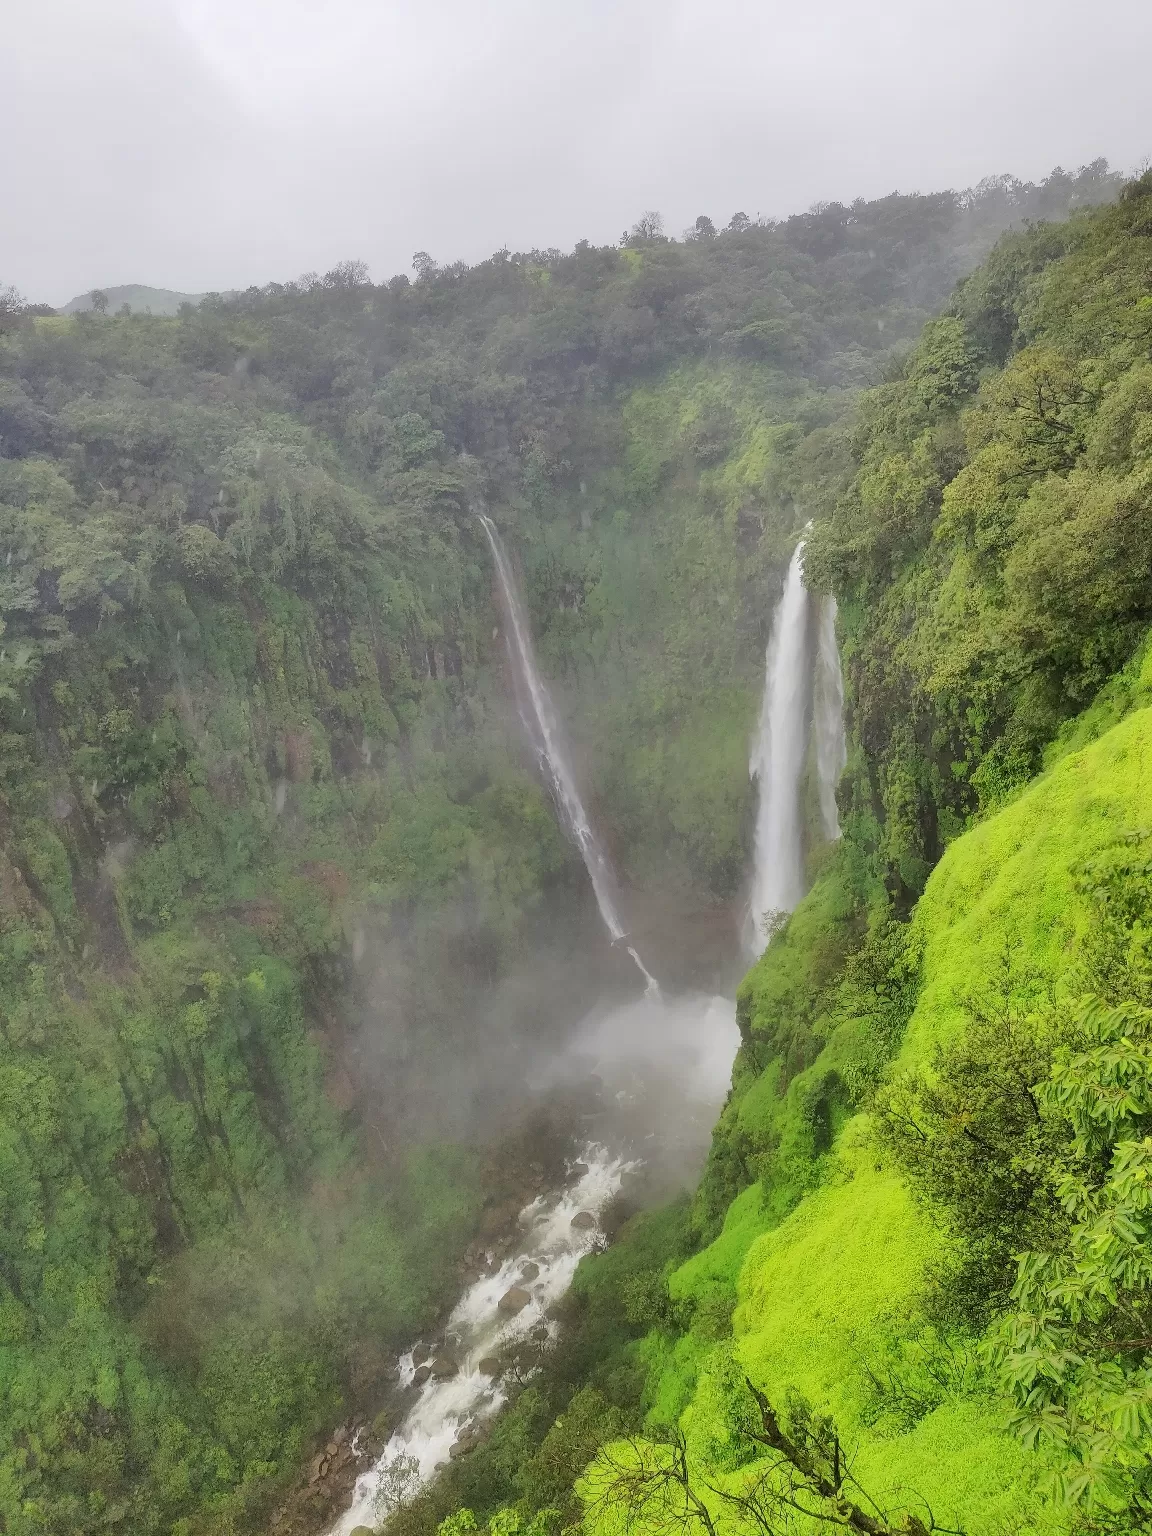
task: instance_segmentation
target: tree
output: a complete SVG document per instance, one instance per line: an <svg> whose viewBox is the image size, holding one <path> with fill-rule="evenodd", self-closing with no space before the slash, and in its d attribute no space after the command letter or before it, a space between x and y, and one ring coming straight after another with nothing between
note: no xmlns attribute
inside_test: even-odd
<svg viewBox="0 0 1152 1536"><path fill-rule="evenodd" d="M663 217L657 210L646 210L635 223L625 239L629 245L660 242L665 239Z"/></svg>
<svg viewBox="0 0 1152 1536"><path fill-rule="evenodd" d="M924 1536L945 1531L925 1505L925 1520L908 1510L898 1517L887 1515L854 1477L833 1422L798 1400L792 1403L786 1422L762 1392L746 1379L753 1412L736 1429L757 1455L738 1484L714 1480L694 1455L678 1426L661 1439L630 1436L604 1449L589 1473L593 1510L625 1514L630 1521L662 1536L700 1532L705 1536L741 1536L751 1529L765 1536L779 1536L794 1525L797 1515L817 1525L852 1531L861 1536Z"/></svg>
<svg viewBox="0 0 1152 1536"><path fill-rule="evenodd" d="M436 274L438 269L437 264L427 251L417 251L413 256L412 265L417 274L418 282L430 281Z"/></svg>
<svg viewBox="0 0 1152 1536"><path fill-rule="evenodd" d="M699 215L695 221L694 228L694 237L698 239L709 239L715 237L716 231L713 221L707 215Z"/></svg>
<svg viewBox="0 0 1152 1536"><path fill-rule="evenodd" d="M322 280L325 287L336 289L352 289L370 285L370 275L367 263L357 259L348 259L338 263L324 275Z"/></svg>
<svg viewBox="0 0 1152 1536"><path fill-rule="evenodd" d="M1066 1502L1082 1506L1096 1524L1127 1532L1152 1528L1152 1138L1152 1011L1129 1002L1110 1009L1097 998L1084 999L1077 1012L1081 1050L1062 1052L1037 1095L1043 1110L1071 1123L1073 1143L1057 1172L1059 1199L1073 1227L1064 1250L1021 1254L1012 1311L999 1334L1003 1379L1014 1403L1016 1427L1027 1443L1055 1448L1065 1459L1057 1484Z"/></svg>
<svg viewBox="0 0 1152 1536"><path fill-rule="evenodd" d="M102 315L106 313L108 307L109 299L107 293L99 289L93 289L90 294L90 306L93 311Z"/></svg>
<svg viewBox="0 0 1152 1536"><path fill-rule="evenodd" d="M727 232L738 234L744 233L752 227L752 221L744 211L737 211L732 217L727 227Z"/></svg>

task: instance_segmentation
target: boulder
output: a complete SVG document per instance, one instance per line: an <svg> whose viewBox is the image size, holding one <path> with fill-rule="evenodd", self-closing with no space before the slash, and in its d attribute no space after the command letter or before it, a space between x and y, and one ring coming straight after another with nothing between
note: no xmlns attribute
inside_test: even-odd
<svg viewBox="0 0 1152 1536"><path fill-rule="evenodd" d="M414 1365L419 1366L428 1361L431 1355L431 1347L423 1343L417 1343L412 1350L411 1357Z"/></svg>
<svg viewBox="0 0 1152 1536"><path fill-rule="evenodd" d="M502 1314L508 1316L514 1316L520 1313L532 1300L530 1292L520 1286L513 1286L503 1294L498 1303L498 1311Z"/></svg>
<svg viewBox="0 0 1152 1536"><path fill-rule="evenodd" d="M376 1536L371 1528L363 1525L359 1525L351 1530L350 1536Z"/></svg>
<svg viewBox="0 0 1152 1536"><path fill-rule="evenodd" d="M477 1368L480 1373L494 1378L502 1374L502 1365L498 1356L486 1356L479 1361Z"/></svg>
<svg viewBox="0 0 1152 1536"><path fill-rule="evenodd" d="M431 1375L433 1379L438 1381L450 1379L458 1374L459 1368L457 1361L448 1356L438 1356L431 1365Z"/></svg>
<svg viewBox="0 0 1152 1536"><path fill-rule="evenodd" d="M432 1373L432 1369L430 1365L426 1364L421 1364L416 1370L413 1377L413 1385L420 1387L428 1380Z"/></svg>
<svg viewBox="0 0 1152 1536"><path fill-rule="evenodd" d="M578 1179L583 1177L588 1174L589 1170L588 1165L582 1162L577 1162L570 1165L568 1172L571 1179Z"/></svg>
<svg viewBox="0 0 1152 1536"><path fill-rule="evenodd" d="M589 1230L597 1227L597 1218L592 1212L584 1210L579 1212L572 1218L571 1227L578 1230Z"/></svg>
<svg viewBox="0 0 1152 1536"><path fill-rule="evenodd" d="M539 1265L534 1262L530 1261L521 1266L520 1275L521 1279L526 1282L530 1282L538 1278L540 1272Z"/></svg>

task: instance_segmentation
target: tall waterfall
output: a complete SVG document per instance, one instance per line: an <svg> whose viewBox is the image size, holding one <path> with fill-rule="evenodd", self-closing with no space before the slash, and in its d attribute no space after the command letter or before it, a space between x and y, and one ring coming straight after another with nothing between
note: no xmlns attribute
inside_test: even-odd
<svg viewBox="0 0 1152 1536"><path fill-rule="evenodd" d="M599 910L613 943L626 941L627 936L616 905L615 880L605 852L585 811L563 743L563 738L552 700L537 668L529 625L507 555L494 525L486 515L478 514L490 544L507 619L506 640L517 683L521 717L541 766L552 787L564 824L580 851L589 875ZM632 945L625 943L625 948L644 977L647 994L659 997L659 987Z"/></svg>
<svg viewBox="0 0 1152 1536"><path fill-rule="evenodd" d="M759 794L755 832L753 878L746 941L751 954L758 956L768 944L763 919L776 912L790 912L804 895L804 867L800 791L808 744L806 728L809 691L808 638L810 603L802 578L803 540L799 541L789 565L784 590L773 619L766 655L764 690L758 729L750 760L750 772L757 781Z"/></svg>
<svg viewBox="0 0 1152 1536"><path fill-rule="evenodd" d="M828 841L836 841L841 834L836 797L836 788L846 765L847 757L843 712L843 681L836 632L837 605L833 595L821 599L819 610L814 698L814 736L819 800L823 834Z"/></svg>

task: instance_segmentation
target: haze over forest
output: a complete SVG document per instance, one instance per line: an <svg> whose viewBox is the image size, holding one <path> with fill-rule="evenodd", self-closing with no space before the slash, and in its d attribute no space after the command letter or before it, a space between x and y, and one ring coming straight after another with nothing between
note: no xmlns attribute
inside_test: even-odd
<svg viewBox="0 0 1152 1536"><path fill-rule="evenodd" d="M946 18L894 0L872 10L595 2L569 15L509 0L489 7L50 0L11 19L0 120L14 143L0 237L0 1530L12 1536L806 1536L1126 1536L1152 1530L1152 150L1144 89L1152 19L1144 6L976 5Z"/></svg>

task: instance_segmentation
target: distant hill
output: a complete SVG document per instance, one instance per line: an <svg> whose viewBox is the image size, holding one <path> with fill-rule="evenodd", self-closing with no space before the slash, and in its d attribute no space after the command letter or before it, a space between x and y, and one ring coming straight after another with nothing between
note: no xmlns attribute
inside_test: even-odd
<svg viewBox="0 0 1152 1536"><path fill-rule="evenodd" d="M197 306L205 295L192 294L141 285L130 284L102 289L107 297L107 312L114 315L126 303L135 312L150 312L154 315L175 316L184 302ZM92 308L91 291L75 297L61 308L60 313L69 314L88 310Z"/></svg>

